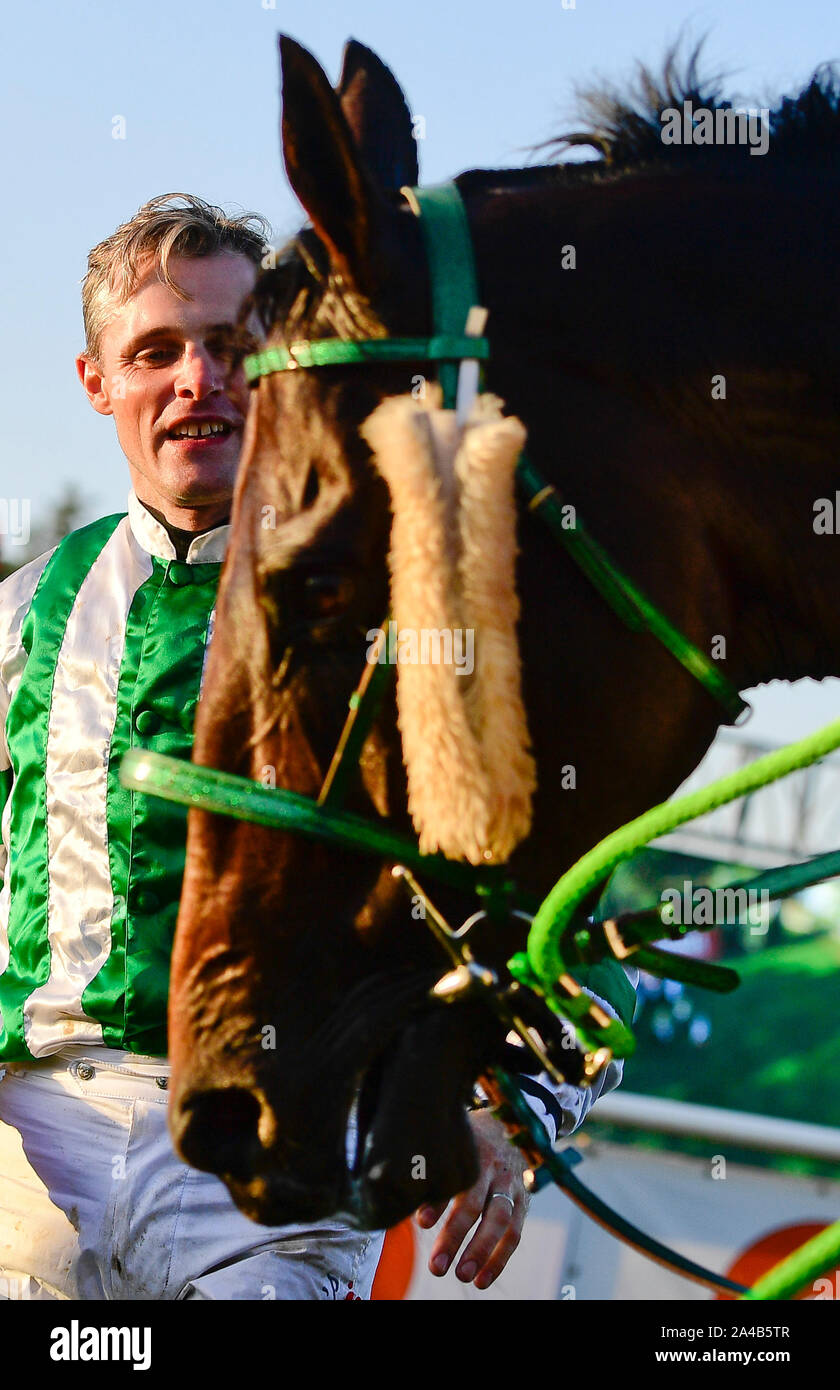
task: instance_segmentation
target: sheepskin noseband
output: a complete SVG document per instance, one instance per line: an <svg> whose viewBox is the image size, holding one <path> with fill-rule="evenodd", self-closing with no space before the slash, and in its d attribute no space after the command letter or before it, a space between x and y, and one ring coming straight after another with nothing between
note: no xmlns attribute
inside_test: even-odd
<svg viewBox="0 0 840 1390"><path fill-rule="evenodd" d="M520 420L502 415L502 403L492 395L477 396L463 427L452 410L443 410L440 388L428 385L425 399L403 396L386 399L367 420L361 430L390 489L393 517L389 558L392 613L385 659L396 661L398 717L408 784L408 805L421 849L477 864L505 860L529 832L536 771L529 745L516 634L519 606L515 583L516 560L514 471L527 434Z"/></svg>

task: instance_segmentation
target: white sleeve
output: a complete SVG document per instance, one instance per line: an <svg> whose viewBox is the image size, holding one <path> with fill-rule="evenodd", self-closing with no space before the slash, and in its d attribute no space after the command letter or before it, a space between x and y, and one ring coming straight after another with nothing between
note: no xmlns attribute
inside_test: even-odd
<svg viewBox="0 0 840 1390"><path fill-rule="evenodd" d="M0 818L4 808L7 786L11 779L11 764L6 739L6 721L10 702L26 663L27 655L21 643L21 629L40 577L52 552L52 550L14 572L0 584ZM6 867L7 853L4 836L0 834L0 883L2 883ZM0 819L0 825L7 823Z"/></svg>
<svg viewBox="0 0 840 1390"><path fill-rule="evenodd" d="M544 1123L551 1141L571 1135L579 1127L597 1100L617 1087L623 1076L623 1059L613 1059L589 1086L585 1087L567 1083L557 1084L545 1071L534 1076L519 1074L516 1079L528 1105ZM618 1018L616 1010L607 1001L587 990L588 994L613 1018ZM628 966L622 966L634 990L638 983L638 971ZM524 1046L516 1033L508 1036L508 1041Z"/></svg>

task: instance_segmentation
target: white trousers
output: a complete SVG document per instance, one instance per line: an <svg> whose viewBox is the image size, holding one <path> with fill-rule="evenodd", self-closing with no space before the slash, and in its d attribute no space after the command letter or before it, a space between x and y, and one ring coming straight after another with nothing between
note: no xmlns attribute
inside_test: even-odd
<svg viewBox="0 0 840 1390"><path fill-rule="evenodd" d="M283 1300L368 1298L383 1242L382 1233L356 1232L331 1220L301 1228L258 1226L238 1211L219 1178L188 1168L175 1156L166 1125L168 1063L162 1059L143 1059L115 1049L75 1047L38 1063L7 1064L0 1085L0 1299L154 1300L195 1299Z"/></svg>

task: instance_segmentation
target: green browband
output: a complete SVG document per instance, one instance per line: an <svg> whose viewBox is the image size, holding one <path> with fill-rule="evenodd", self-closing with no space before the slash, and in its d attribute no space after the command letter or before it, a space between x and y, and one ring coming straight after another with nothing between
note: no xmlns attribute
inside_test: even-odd
<svg viewBox="0 0 840 1390"><path fill-rule="evenodd" d="M484 361L489 359L489 344L485 338L440 334L429 338L392 338L357 340L330 339L293 342L286 348L273 347L245 358L243 365L246 377L250 384L257 382L260 377L294 369L346 365L366 365L383 362L459 361L467 358Z"/></svg>

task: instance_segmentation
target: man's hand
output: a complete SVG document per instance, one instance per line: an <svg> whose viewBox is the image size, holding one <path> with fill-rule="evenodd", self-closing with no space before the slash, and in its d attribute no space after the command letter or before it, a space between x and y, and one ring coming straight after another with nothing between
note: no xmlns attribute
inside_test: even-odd
<svg viewBox="0 0 840 1390"><path fill-rule="evenodd" d="M479 1157L480 1173L475 1185L453 1199L446 1219L432 1249L429 1270L439 1276L445 1274L470 1230L478 1224L456 1267L456 1276L465 1283L473 1281L478 1289L487 1289L500 1274L518 1245L529 1201L522 1179L527 1164L517 1148L507 1140L505 1127L489 1111L478 1111L469 1116ZM416 1219L421 1227L430 1228L439 1220L448 1205L444 1203L436 1206L425 1205L418 1210Z"/></svg>

